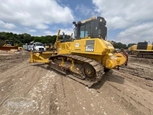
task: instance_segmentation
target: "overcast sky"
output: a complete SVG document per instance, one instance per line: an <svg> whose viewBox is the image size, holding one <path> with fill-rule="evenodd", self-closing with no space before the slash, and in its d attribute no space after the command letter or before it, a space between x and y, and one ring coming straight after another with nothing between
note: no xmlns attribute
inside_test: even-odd
<svg viewBox="0 0 153 115"><path fill-rule="evenodd" d="M129 43L144 41L149 41L151 44L153 41L153 0L41 0L0 0L0 31L4 31L18 33L28 33L32 35L52 35L57 34L58 29L60 29L66 33L69 34L73 32L73 27L72 22L82 20L89 18L93 16L101 16L105 18L107 22L108 32L107 39L116 41L128 44Z"/></svg>

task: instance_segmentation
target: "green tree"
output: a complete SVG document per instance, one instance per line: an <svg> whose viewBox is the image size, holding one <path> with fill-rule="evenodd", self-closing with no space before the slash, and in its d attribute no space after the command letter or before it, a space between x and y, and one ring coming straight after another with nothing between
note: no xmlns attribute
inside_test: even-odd
<svg viewBox="0 0 153 115"><path fill-rule="evenodd" d="M128 43L128 47L130 47L137 44L133 43L130 43L129 45Z"/></svg>
<svg viewBox="0 0 153 115"><path fill-rule="evenodd" d="M119 42L112 41L112 43L114 47L114 48L118 48L121 49L122 48L127 49L127 48L126 44L121 44L123 43Z"/></svg>

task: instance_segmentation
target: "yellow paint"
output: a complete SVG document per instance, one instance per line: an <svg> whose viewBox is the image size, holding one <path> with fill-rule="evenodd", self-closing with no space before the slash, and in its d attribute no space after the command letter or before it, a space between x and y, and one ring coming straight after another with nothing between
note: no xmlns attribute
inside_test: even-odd
<svg viewBox="0 0 153 115"><path fill-rule="evenodd" d="M133 54L137 54L139 50L140 51L151 52L153 52L153 45L152 44L148 44L147 49L146 50L142 49L142 50L137 49L137 45L134 45L128 48L128 51L132 51Z"/></svg>
<svg viewBox="0 0 153 115"><path fill-rule="evenodd" d="M105 67L109 69L115 68L117 66L124 64L126 60L126 57L122 54L121 53L117 55L113 54L114 48L111 43L102 39L97 38L93 38L87 37L86 38L78 39L76 39L70 42L64 42L56 41L55 46L56 44L57 54L74 54L90 58L96 60L102 64ZM45 57L55 55L57 55L53 52L51 53L45 52L41 53L38 54L36 53L31 53L31 58L30 62L43 62L47 63L50 61ZM94 41L94 43L92 47L87 47L87 41L89 42ZM71 60L72 64L70 68L72 70L74 66L74 64L73 60ZM58 36L57 39L55 40L58 40ZM93 49L90 48L94 47L93 48ZM58 34L59 36L59 31ZM63 62L62 64L64 64Z"/></svg>
<svg viewBox="0 0 153 115"><path fill-rule="evenodd" d="M147 47L147 50L152 50L153 45L149 44Z"/></svg>
<svg viewBox="0 0 153 115"><path fill-rule="evenodd" d="M30 61L31 63L38 62L45 63L49 63L50 62L49 57L53 56L51 55L56 55L52 52L46 52L38 53L30 52Z"/></svg>
<svg viewBox="0 0 153 115"><path fill-rule="evenodd" d="M70 71L71 70L73 70L74 66L74 60L70 58L67 59L71 61Z"/></svg>
<svg viewBox="0 0 153 115"><path fill-rule="evenodd" d="M61 66L64 66L64 59L62 58Z"/></svg>
<svg viewBox="0 0 153 115"><path fill-rule="evenodd" d="M117 57L117 65L123 65L126 61L126 56L124 54L120 53L114 53L114 56Z"/></svg>
<svg viewBox="0 0 153 115"><path fill-rule="evenodd" d="M81 23L85 23L92 20L94 20L98 17L93 17L91 18L90 18L86 20L81 21Z"/></svg>
<svg viewBox="0 0 153 115"><path fill-rule="evenodd" d="M74 54L79 55L93 59L98 61L107 68L112 69L110 68L115 68L116 66L124 64L126 60L126 58L123 54L119 53L120 57L118 55L114 55L112 52L114 51L114 48L111 43L102 39L96 38L93 39L93 38L88 37L86 38L74 40L73 42L65 42L59 43L58 50L58 54ZM92 42L94 39L94 50L92 51L86 51L86 42L91 40Z"/></svg>

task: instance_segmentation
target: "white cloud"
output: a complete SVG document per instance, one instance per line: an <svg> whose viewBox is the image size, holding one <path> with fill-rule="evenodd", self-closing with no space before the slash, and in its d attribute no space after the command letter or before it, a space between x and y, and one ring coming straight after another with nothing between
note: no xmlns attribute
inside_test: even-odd
<svg viewBox="0 0 153 115"><path fill-rule="evenodd" d="M74 9L81 14L86 16L92 13L92 9L87 7L88 6L86 6L82 4L77 4L76 8Z"/></svg>
<svg viewBox="0 0 153 115"><path fill-rule="evenodd" d="M15 31L15 30L3 29L0 28L0 32L7 32L16 34L20 34L24 32Z"/></svg>
<svg viewBox="0 0 153 115"><path fill-rule="evenodd" d="M37 29L47 29L49 24L51 24L62 23L60 24L72 22L74 19L71 11L68 7L59 5L56 0L45 0L40 2L40 0L18 0L20 1L12 0L0 0L1 4L0 5L0 20L4 20L9 23L14 23L25 26L33 27Z"/></svg>
<svg viewBox="0 0 153 115"><path fill-rule="evenodd" d="M153 0L120 0L93 0L93 2L97 7L96 12L97 10L100 14L100 15L105 17L108 23L109 28L125 28L130 26L133 25L140 23L142 21L153 20L153 9L152 11L153 4Z"/></svg>
<svg viewBox="0 0 153 115"><path fill-rule="evenodd" d="M44 31L44 34L47 35L57 35L58 32L52 31L46 30L48 31Z"/></svg>
<svg viewBox="0 0 153 115"><path fill-rule="evenodd" d="M110 29L113 30L119 29L122 31L117 36L117 40L121 42L126 43L137 42L146 40L147 41L153 41L152 37L153 35L152 33L153 29L153 9L152 11L153 5L153 0L112 0L92 0L94 5L97 7L96 10L98 13L99 11L99 15L104 17L105 18L107 22L107 26L110 31ZM107 33L110 34L112 33ZM116 40L115 38L114 40Z"/></svg>
<svg viewBox="0 0 153 115"><path fill-rule="evenodd" d="M46 29L50 27L48 26L43 24L40 24L36 25L36 28L39 29Z"/></svg>
<svg viewBox="0 0 153 115"><path fill-rule="evenodd" d="M37 32L37 31L33 29L30 29L27 31L32 32Z"/></svg>
<svg viewBox="0 0 153 115"><path fill-rule="evenodd" d="M149 23L146 23L136 26L131 27L127 29L126 30L119 33L117 40L125 43L132 43L130 42L137 43L138 41L140 42L147 41L151 43L153 42L153 22Z"/></svg>
<svg viewBox="0 0 153 115"><path fill-rule="evenodd" d="M66 28L61 28L60 31L61 36L63 33L61 32L63 32L68 35L72 35L70 34L73 33L73 28L69 28L65 29ZM58 31L45 31L44 34L49 35L57 35Z"/></svg>
<svg viewBox="0 0 153 115"><path fill-rule="evenodd" d="M10 29L16 28L16 26L14 24L10 23L6 23L0 20L0 26L1 28Z"/></svg>

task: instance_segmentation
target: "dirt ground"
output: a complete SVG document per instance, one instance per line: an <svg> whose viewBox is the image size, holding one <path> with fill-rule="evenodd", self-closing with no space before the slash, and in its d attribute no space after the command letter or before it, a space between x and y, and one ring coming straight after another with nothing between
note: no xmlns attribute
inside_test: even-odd
<svg viewBox="0 0 153 115"><path fill-rule="evenodd" d="M22 53L11 55L0 55L0 115L153 115L153 60L145 59L137 59L131 56L127 67L121 67L120 70L112 70L112 72L105 74L101 82L100 82L92 88L88 88L79 83L56 72L51 70L46 70L47 66L43 64L29 64L29 54L26 52L20 52Z"/></svg>

